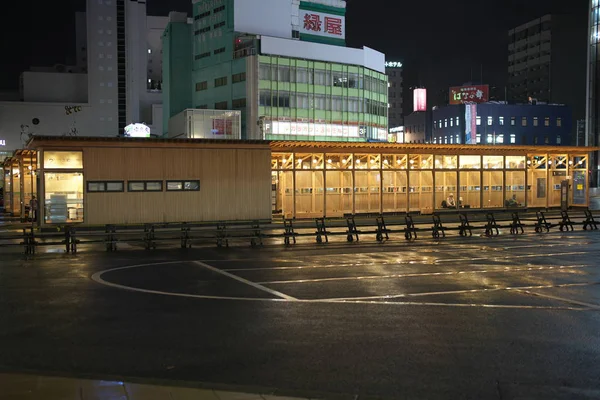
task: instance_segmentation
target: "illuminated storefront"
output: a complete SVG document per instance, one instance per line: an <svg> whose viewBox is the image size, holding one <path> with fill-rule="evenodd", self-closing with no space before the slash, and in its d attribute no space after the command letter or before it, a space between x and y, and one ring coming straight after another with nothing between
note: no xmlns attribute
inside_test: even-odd
<svg viewBox="0 0 600 400"><path fill-rule="evenodd" d="M430 213L447 207L447 199L453 196L457 205L465 209L537 207L560 207L560 186L563 179L571 182L569 204L576 206L588 206L588 149L571 147L534 147L462 146L340 143L272 142L272 184L275 189L273 209L289 217L337 217L349 214L411 212Z"/></svg>
<svg viewBox="0 0 600 400"><path fill-rule="evenodd" d="M14 155L5 159L3 164L4 178L4 211L14 216L27 216L32 196L37 194L37 152L29 150L17 150Z"/></svg>

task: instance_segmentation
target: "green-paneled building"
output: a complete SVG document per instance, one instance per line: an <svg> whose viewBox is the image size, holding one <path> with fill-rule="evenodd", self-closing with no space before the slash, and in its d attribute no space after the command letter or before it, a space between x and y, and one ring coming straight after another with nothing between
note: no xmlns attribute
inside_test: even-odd
<svg viewBox="0 0 600 400"><path fill-rule="evenodd" d="M242 112L242 139L338 141L387 141L388 83L385 73L385 55L368 48L357 49L345 47L345 0L195 0L193 6L193 24L182 18L172 18L163 36L164 100L164 133L168 136L168 120L186 108L237 110Z"/></svg>

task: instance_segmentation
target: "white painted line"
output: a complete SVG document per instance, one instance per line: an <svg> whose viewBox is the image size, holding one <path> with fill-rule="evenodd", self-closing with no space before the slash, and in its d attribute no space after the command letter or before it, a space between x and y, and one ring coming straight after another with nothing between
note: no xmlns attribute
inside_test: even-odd
<svg viewBox="0 0 600 400"><path fill-rule="evenodd" d="M473 303L445 303L431 302L389 301L379 301L357 300L350 300L340 301L334 300L332 301L318 301L321 303L350 304L392 305L405 306L431 306L452 307L475 308L488 308L511 309L531 309L554 310L588 311L588 308L561 306L538 306L516 305L489 304Z"/></svg>
<svg viewBox="0 0 600 400"><path fill-rule="evenodd" d="M230 273L214 267L200 261L193 261L191 262L201 266L214 272L228 277L250 286L286 300L294 301L298 299L280 292L270 289L264 286L254 282L245 279Z"/></svg>
<svg viewBox="0 0 600 400"><path fill-rule="evenodd" d="M586 307L593 309L600 310L600 305L596 304L583 302L576 300L571 299L558 296L550 295L534 292L527 290L523 290L520 292L526 293L530 295L556 300L564 302L578 305Z"/></svg>
<svg viewBox="0 0 600 400"><path fill-rule="evenodd" d="M248 298L241 297L221 296L199 295L188 294L184 293L168 292L146 289L132 287L109 282L103 279L102 280L102 275L106 273L121 270L145 267L148 266L163 265L183 263L187 261L175 261L171 262L167 262L143 264L115 268L102 271L96 273L91 276L91 279L96 282L103 285L119 289L135 292L180 297L203 299L224 300L262 301L275 301L280 302L286 300L278 299Z"/></svg>
<svg viewBox="0 0 600 400"><path fill-rule="evenodd" d="M499 291L519 291L531 289L564 288L563 287L591 286L600 284L600 282L587 282L585 283L576 283L555 285L533 286L515 287L493 288L471 289L448 291L429 292L411 293L376 296L355 297L341 298L330 298L314 301L345 301L368 300L387 299L404 298L428 296L437 295L458 294L481 293Z"/></svg>
<svg viewBox="0 0 600 400"><path fill-rule="evenodd" d="M599 251L587 251L585 252L569 252L561 253L535 254L518 255L514 256L498 257L490 257L468 258L444 259L440 259L435 261L436 263L447 262L467 261L478 260L476 261L493 259L506 260L519 259L524 258L556 256L573 255L578 255L594 253Z"/></svg>
<svg viewBox="0 0 600 400"><path fill-rule="evenodd" d="M576 266L552 266L544 267L544 266L520 268L512 268L500 267L496 269L478 270L468 270L450 271L400 274L377 275L355 276L335 277L307 279L287 280L256 282L262 285L277 284L317 283L320 282L341 281L364 280L391 279L396 279L416 277L430 277L455 275L476 274L484 274L522 272L528 271L533 272L541 271L542 272L560 270L578 269L587 268L597 268L594 266L578 265Z"/></svg>

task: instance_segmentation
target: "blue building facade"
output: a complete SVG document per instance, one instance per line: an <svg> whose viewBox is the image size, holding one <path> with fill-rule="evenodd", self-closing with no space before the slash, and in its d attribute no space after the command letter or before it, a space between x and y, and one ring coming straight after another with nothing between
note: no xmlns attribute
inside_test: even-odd
<svg viewBox="0 0 600 400"><path fill-rule="evenodd" d="M469 105L454 105L436 108L432 111L432 133L429 142L439 144L482 144L491 145L495 144L504 145L510 144L521 145L571 145L571 134L572 120L570 107L562 105L515 105L499 103L485 103Z"/></svg>

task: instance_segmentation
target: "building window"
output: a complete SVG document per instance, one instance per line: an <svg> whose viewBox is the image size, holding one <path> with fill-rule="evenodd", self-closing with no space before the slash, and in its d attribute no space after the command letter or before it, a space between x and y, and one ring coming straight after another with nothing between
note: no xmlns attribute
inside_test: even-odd
<svg viewBox="0 0 600 400"><path fill-rule="evenodd" d="M460 144L460 136L458 135L456 135L456 143L459 144Z"/></svg>
<svg viewBox="0 0 600 400"><path fill-rule="evenodd" d="M487 136L486 140L488 144L494 143L493 142L493 135L491 134L487 134Z"/></svg>
<svg viewBox="0 0 600 400"><path fill-rule="evenodd" d="M545 117L544 121L544 125L545 127L549 127L550 125L550 117Z"/></svg>
<svg viewBox="0 0 600 400"><path fill-rule="evenodd" d="M500 126L504 126L504 118L505 117L501 116L499 118L499 124Z"/></svg>
<svg viewBox="0 0 600 400"><path fill-rule="evenodd" d="M562 140L561 141L561 137L562 136L558 135L556 137L556 144L559 144L557 145L561 144Z"/></svg>
<svg viewBox="0 0 600 400"><path fill-rule="evenodd" d="M510 142L511 144L515 144L516 142L516 136L515 134L511 134L510 137Z"/></svg>
<svg viewBox="0 0 600 400"><path fill-rule="evenodd" d="M194 17L195 20L197 20L210 16L211 12L210 11L206 11L208 12L205 12Z"/></svg>
<svg viewBox="0 0 600 400"><path fill-rule="evenodd" d="M236 99L232 100L232 108L236 109L239 108L245 108L246 106L246 98L241 98L243 99Z"/></svg>
<svg viewBox="0 0 600 400"><path fill-rule="evenodd" d="M87 181L87 192L124 192L124 181Z"/></svg>
<svg viewBox="0 0 600 400"><path fill-rule="evenodd" d="M213 14L214 12L215 14L224 10L225 9L225 5L221 5L223 6L218 7L213 10Z"/></svg>
<svg viewBox="0 0 600 400"><path fill-rule="evenodd" d="M456 126L459 126L459 117L456 117Z"/></svg>
<svg viewBox="0 0 600 400"><path fill-rule="evenodd" d="M549 144L550 143L548 135L545 135L544 138L544 142L545 144Z"/></svg>
<svg viewBox="0 0 600 400"><path fill-rule="evenodd" d="M481 116L477 116L476 119L476 125L479 126L481 125Z"/></svg>
<svg viewBox="0 0 600 400"><path fill-rule="evenodd" d="M493 118L492 116L488 116L487 119L487 125L490 126L493 124Z"/></svg>
<svg viewBox="0 0 600 400"><path fill-rule="evenodd" d="M562 127L562 118L558 117L556 120L556 126L558 127Z"/></svg>
<svg viewBox="0 0 600 400"><path fill-rule="evenodd" d="M215 29L225 26L225 21L223 21L221 22L216 24L212 27Z"/></svg>
<svg viewBox="0 0 600 400"><path fill-rule="evenodd" d="M204 52L206 53L202 53L195 56L195 60L198 60L204 58L212 56L210 52Z"/></svg>
<svg viewBox="0 0 600 400"><path fill-rule="evenodd" d="M511 126L515 126L516 124L516 117L511 117Z"/></svg>
<svg viewBox="0 0 600 400"><path fill-rule="evenodd" d="M214 86L217 87L223 86L227 85L227 78L226 76L224 77L216 78L214 81Z"/></svg>
<svg viewBox="0 0 600 400"><path fill-rule="evenodd" d="M43 200L45 209L45 222L49 224L56 223L83 222L84 203L83 198L84 185L82 172L51 172L45 171L44 178L45 191Z"/></svg>
<svg viewBox="0 0 600 400"><path fill-rule="evenodd" d="M226 101L221 101L223 102L219 102L215 103L215 109L220 110L226 110L228 102Z"/></svg>
<svg viewBox="0 0 600 400"><path fill-rule="evenodd" d="M501 144L505 143L504 142L504 135L502 134L500 134L496 136L496 143Z"/></svg>
<svg viewBox="0 0 600 400"><path fill-rule="evenodd" d="M246 81L246 74L247 73L243 72L241 73L240 73L232 75L232 83L237 83L241 82Z"/></svg>
<svg viewBox="0 0 600 400"><path fill-rule="evenodd" d="M208 108L207 104L202 104L204 105L199 105L195 108L200 109L206 109Z"/></svg>
<svg viewBox="0 0 600 400"><path fill-rule="evenodd" d="M522 117L522 126L525 127L527 126L527 117Z"/></svg>
<svg viewBox="0 0 600 400"><path fill-rule="evenodd" d="M163 181L128 181L128 192L163 192Z"/></svg>
<svg viewBox="0 0 600 400"><path fill-rule="evenodd" d="M537 127L538 125L538 117L533 117L533 126Z"/></svg>
<svg viewBox="0 0 600 400"><path fill-rule="evenodd" d="M224 48L226 47L222 47L222 48L217 49L213 51L213 53L214 55L222 53L224 53L226 49Z"/></svg>
<svg viewBox="0 0 600 400"><path fill-rule="evenodd" d="M446 119L444 119L444 127L448 127L448 120Z"/></svg>
<svg viewBox="0 0 600 400"><path fill-rule="evenodd" d="M200 91L207 90L207 81L203 81L205 82L200 82L196 83L196 91Z"/></svg>
<svg viewBox="0 0 600 400"><path fill-rule="evenodd" d="M211 30L211 27L209 26L206 27L198 30L195 30L194 34L197 35L204 33L205 33Z"/></svg>
<svg viewBox="0 0 600 400"><path fill-rule="evenodd" d="M536 137L538 136L534 137L534 144L537 145L538 143L538 137Z"/></svg>
<svg viewBox="0 0 600 400"><path fill-rule="evenodd" d="M437 129L437 121L434 121L434 129Z"/></svg>
<svg viewBox="0 0 600 400"><path fill-rule="evenodd" d="M476 142L477 144L481 143L481 136L482 135L478 134L476 136Z"/></svg>
<svg viewBox="0 0 600 400"><path fill-rule="evenodd" d="M453 127L453 120L454 122L453 118L450 118L450 127Z"/></svg>
<svg viewBox="0 0 600 400"><path fill-rule="evenodd" d="M188 181L167 181L166 188L167 191L200 191L200 180L190 180Z"/></svg>

